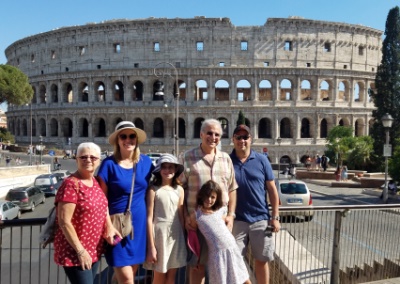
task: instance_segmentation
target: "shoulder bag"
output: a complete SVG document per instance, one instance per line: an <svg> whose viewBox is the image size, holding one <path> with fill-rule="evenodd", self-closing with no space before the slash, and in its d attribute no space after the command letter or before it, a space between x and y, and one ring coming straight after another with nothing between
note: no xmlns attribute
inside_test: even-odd
<svg viewBox="0 0 400 284"><path fill-rule="evenodd" d="M131 210L131 206L132 198L134 190L134 186L136 173L136 163L133 168L132 185L127 209L123 213L119 213L110 215L110 218L113 225L116 230L121 234L122 238L124 238L129 235L131 239L133 239L134 231L133 224L132 226Z"/></svg>

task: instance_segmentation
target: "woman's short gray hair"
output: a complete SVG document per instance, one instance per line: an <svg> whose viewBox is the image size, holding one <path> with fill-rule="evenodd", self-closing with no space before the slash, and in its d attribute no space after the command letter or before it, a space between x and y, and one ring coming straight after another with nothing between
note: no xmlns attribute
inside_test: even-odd
<svg viewBox="0 0 400 284"><path fill-rule="evenodd" d="M87 149L94 150L98 156L99 158L101 153L101 148L96 144L92 142L84 142L80 144L79 145L77 148L77 153L75 154L79 155L84 149Z"/></svg>

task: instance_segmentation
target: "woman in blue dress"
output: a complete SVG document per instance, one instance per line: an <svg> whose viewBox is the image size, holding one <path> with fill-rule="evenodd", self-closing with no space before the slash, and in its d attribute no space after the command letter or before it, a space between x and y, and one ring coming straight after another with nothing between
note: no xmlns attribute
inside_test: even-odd
<svg viewBox="0 0 400 284"><path fill-rule="evenodd" d="M145 197L152 171L154 168L150 158L146 155L140 154L139 145L146 140L146 135L144 131L138 128L130 121L123 121L118 123L114 131L109 137L109 142L114 148L114 154L103 160L98 172L98 177L100 177L100 183L108 199L109 209L109 215L125 212L128 205L132 182L133 171L136 171L132 201L131 206L132 220L134 231L133 239L128 236L115 246L108 246L105 256L108 265L113 267L115 275L119 284L126 283L134 283L134 276L140 264L145 261L146 253L146 218L147 218ZM112 232L111 228L112 224L107 224L106 235L106 239L115 237L107 235L107 232Z"/></svg>

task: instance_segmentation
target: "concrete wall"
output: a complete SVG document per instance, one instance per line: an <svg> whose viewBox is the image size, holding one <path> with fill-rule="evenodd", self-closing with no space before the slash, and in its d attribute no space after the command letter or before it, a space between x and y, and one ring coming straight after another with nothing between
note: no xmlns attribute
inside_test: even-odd
<svg viewBox="0 0 400 284"><path fill-rule="evenodd" d="M9 190L17 187L26 186L33 183L35 179L38 175L50 173L50 165L37 165L33 166L28 166L12 167L0 168L0 199L4 198Z"/></svg>

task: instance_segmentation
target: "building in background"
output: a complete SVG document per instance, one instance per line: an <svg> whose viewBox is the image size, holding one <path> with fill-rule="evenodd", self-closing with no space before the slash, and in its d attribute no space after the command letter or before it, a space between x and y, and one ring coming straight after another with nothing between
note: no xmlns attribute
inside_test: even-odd
<svg viewBox="0 0 400 284"><path fill-rule="evenodd" d="M62 148L89 140L101 145L104 150L108 149L107 138L118 122L128 119L147 132L148 139L140 148L145 152L172 152L174 148L174 92L179 88L179 149L184 150L200 144L199 132L202 120L217 117L223 124L222 150L229 151L232 147L230 138L241 109L252 132L254 148L261 152L268 146L268 155L272 162L283 161L298 162L303 155L315 155L324 151L325 139L330 129L338 125L352 126L356 136L369 134L374 106L369 96L369 90L374 88L375 73L381 58L382 31L360 25L304 19L297 17L267 19L265 24L258 26L234 26L228 18L214 18L196 17L188 19L155 18L132 20L115 20L61 28L17 40L6 49L8 64L19 67L29 78L34 90L32 104L28 106L8 106L8 127L15 136L16 143L29 145L32 137L35 144L41 135L45 144ZM175 66L178 76L178 87L172 77L159 78L154 75L154 67L161 62L168 62ZM158 96L156 92L161 85L166 95Z"/></svg>

